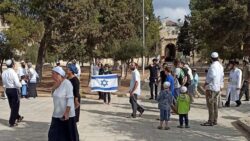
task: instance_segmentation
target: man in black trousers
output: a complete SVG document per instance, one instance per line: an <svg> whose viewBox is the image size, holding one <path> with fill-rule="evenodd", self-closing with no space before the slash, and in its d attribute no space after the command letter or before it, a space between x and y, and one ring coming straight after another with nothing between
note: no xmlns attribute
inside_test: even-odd
<svg viewBox="0 0 250 141"><path fill-rule="evenodd" d="M151 97L150 96L150 100L153 100L155 97L155 101L157 99L158 89L158 78L160 67L158 64L158 59L153 59L153 64L152 64L145 68L145 69L149 69L150 73L149 82L150 80L149 84ZM155 96L154 94L155 91Z"/></svg>
<svg viewBox="0 0 250 141"><path fill-rule="evenodd" d="M13 69L15 65L13 60L7 60L6 62L7 70L5 70L2 74L2 80L9 103L9 104L11 111L9 121L9 126L12 127L17 126L17 123L15 122L21 122L23 119L23 117L19 115L20 100L19 95L19 90L21 86L21 84L19 80L18 76L14 69Z"/></svg>

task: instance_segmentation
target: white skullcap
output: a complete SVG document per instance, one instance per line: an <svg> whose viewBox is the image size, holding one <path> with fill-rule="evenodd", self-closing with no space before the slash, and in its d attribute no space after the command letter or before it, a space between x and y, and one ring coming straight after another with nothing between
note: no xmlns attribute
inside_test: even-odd
<svg viewBox="0 0 250 141"><path fill-rule="evenodd" d="M12 61L13 60L10 59L6 60L5 64L6 62L6 66L11 66L12 65Z"/></svg>
<svg viewBox="0 0 250 141"><path fill-rule="evenodd" d="M25 61L23 60L19 63L25 63Z"/></svg>
<svg viewBox="0 0 250 141"><path fill-rule="evenodd" d="M55 67L51 70L59 74L63 77L65 77L65 71L61 68L63 67L58 66L56 67Z"/></svg>
<svg viewBox="0 0 250 141"><path fill-rule="evenodd" d="M180 92L182 93L186 93L187 91L187 87L183 86L180 88Z"/></svg>
<svg viewBox="0 0 250 141"><path fill-rule="evenodd" d="M213 52L211 55L212 58L218 58L219 56L220 55L216 52Z"/></svg>
<svg viewBox="0 0 250 141"><path fill-rule="evenodd" d="M168 82L164 82L163 87L165 88L169 88L171 84Z"/></svg>

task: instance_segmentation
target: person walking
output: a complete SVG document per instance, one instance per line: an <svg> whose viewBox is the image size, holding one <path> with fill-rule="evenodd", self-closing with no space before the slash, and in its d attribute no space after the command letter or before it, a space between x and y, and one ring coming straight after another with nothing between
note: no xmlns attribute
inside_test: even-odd
<svg viewBox="0 0 250 141"><path fill-rule="evenodd" d="M248 59L244 59L243 62L243 84L241 88L240 99L241 100L243 95L245 95L245 100L243 101L249 101L249 89L250 73L250 66L249 61Z"/></svg>
<svg viewBox="0 0 250 141"><path fill-rule="evenodd" d="M169 130L170 129L168 125L168 122L170 119L171 110L172 100L173 102L172 97L173 97L172 94L170 87L171 86L170 82L164 82L163 86L164 88L165 89L161 90L159 97L157 99L158 103L158 107L160 110L160 126L159 124L158 129L163 129L163 123L165 122L165 128L164 128L165 130Z"/></svg>
<svg viewBox="0 0 250 141"><path fill-rule="evenodd" d="M78 78L74 75L78 73L77 71L78 71L76 67L74 67L76 66L72 64L68 64L67 67L67 76L71 83L73 87L74 102L75 106L75 113L76 115L75 119L77 124L79 122L80 112L80 108L81 98L79 90L80 90L80 84Z"/></svg>
<svg viewBox="0 0 250 141"><path fill-rule="evenodd" d="M109 105L111 101L111 93L109 92L100 92L102 93L102 97L104 101L104 104L108 104ZM107 64L105 64L104 69L101 73L100 71L100 75L105 75L112 74L112 73L109 69L109 65Z"/></svg>
<svg viewBox="0 0 250 141"><path fill-rule="evenodd" d="M6 69L2 74L2 78L3 86L5 89L5 90L8 100L11 111L10 113L9 124L10 127L14 127L18 125L16 122L20 122L22 121L24 117L19 114L20 103L19 92L20 87L22 86L20 82L17 74L14 70L15 65L14 61L9 59L5 62L7 67L7 71Z"/></svg>
<svg viewBox="0 0 250 141"><path fill-rule="evenodd" d="M145 68L145 69L149 69L150 73L149 81L150 93L151 95L150 100L153 100L155 97L155 100L157 100L158 88L158 74L160 73L158 73L160 69L160 66L158 64L158 59L153 59L153 64L152 64ZM155 95L154 93L155 91Z"/></svg>
<svg viewBox="0 0 250 141"><path fill-rule="evenodd" d="M227 96L226 98L227 100L225 104L225 107L230 107L230 101L235 101L237 105L235 106L239 107L241 105L240 96L239 98L240 92L241 83L242 77L242 72L238 67L239 62L237 61L230 61L229 65L230 71L231 69L229 76L229 82L227 90Z"/></svg>
<svg viewBox="0 0 250 141"><path fill-rule="evenodd" d="M54 84L52 92L54 107L51 124L49 129L48 136L48 141L79 141L79 136L75 119L75 108L73 91L73 87L70 81L66 79L65 78L65 71L60 67L54 67L52 70L52 77L54 81Z"/></svg>
<svg viewBox="0 0 250 141"><path fill-rule="evenodd" d="M138 97L141 93L141 89L140 74L138 70L137 71L138 64L137 64L133 62L132 64L131 62L130 68L132 72L131 76L130 87L129 93L130 95L129 100L132 108L132 112L131 116L128 117L135 118L136 118L136 112L139 111L139 117L140 115L141 117L144 112L144 108L138 104L137 99Z"/></svg>
<svg viewBox="0 0 250 141"><path fill-rule="evenodd" d="M36 71L32 66L32 64L30 61L28 64L28 73L29 77L28 88L28 96L31 97L36 98L37 96L37 91L36 89L37 85L37 81L39 77L39 76Z"/></svg>
<svg viewBox="0 0 250 141"><path fill-rule="evenodd" d="M212 63L208 70L205 83L204 86L206 90L206 101L208 109L209 116L208 121L200 125L205 126L212 126L217 125L218 113L218 96L220 92L224 85L224 69L220 62L219 61L219 55L217 52L213 52L211 55L211 57Z"/></svg>
<svg viewBox="0 0 250 141"><path fill-rule="evenodd" d="M196 69L194 69L192 70L193 76L193 80L191 86L192 84L193 89L193 93L195 97L200 98L201 96L201 95L198 90L199 80L199 76Z"/></svg>

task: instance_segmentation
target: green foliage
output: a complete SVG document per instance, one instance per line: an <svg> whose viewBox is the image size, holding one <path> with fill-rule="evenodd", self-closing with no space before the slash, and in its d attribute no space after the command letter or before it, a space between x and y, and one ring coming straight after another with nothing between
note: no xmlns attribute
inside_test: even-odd
<svg viewBox="0 0 250 141"><path fill-rule="evenodd" d="M121 43L121 47L114 51L114 52L113 56L114 60L121 60L122 62L126 62L130 60L131 59L138 57L141 55L142 49L141 41L139 39L135 38L132 38L126 41L122 41Z"/></svg>
<svg viewBox="0 0 250 141"><path fill-rule="evenodd" d="M180 29L180 32L177 39L177 46L179 51L183 52L183 55L188 56L190 56L190 52L191 52L193 46L191 41L192 39L191 33L188 21L187 20L186 18L183 25Z"/></svg>
<svg viewBox="0 0 250 141"><path fill-rule="evenodd" d="M246 34L246 30L248 26L249 22L249 14L248 9L249 9L248 5L249 1L247 0L219 0L215 1L197 0L191 0L190 5L191 13L192 17L191 18L191 29L194 34L195 38L197 39L199 44L197 46L202 47L199 49L210 47L208 50L222 52L221 55L222 58L229 58L234 51L240 52L240 48L243 43Z"/></svg>

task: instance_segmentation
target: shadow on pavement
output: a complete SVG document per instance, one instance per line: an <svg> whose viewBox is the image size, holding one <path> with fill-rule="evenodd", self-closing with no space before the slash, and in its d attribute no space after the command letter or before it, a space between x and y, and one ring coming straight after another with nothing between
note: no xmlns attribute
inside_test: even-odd
<svg viewBox="0 0 250 141"><path fill-rule="evenodd" d="M10 128L8 122L8 120L2 119L0 119L0 126L4 126L6 127L2 127L0 131L0 140L3 141L30 141L28 140L37 141L43 141L48 140L47 136L48 136L49 123L43 122L37 122L25 121L25 118L23 122L19 123L17 127Z"/></svg>

